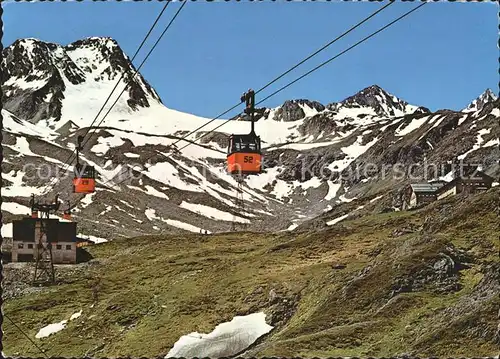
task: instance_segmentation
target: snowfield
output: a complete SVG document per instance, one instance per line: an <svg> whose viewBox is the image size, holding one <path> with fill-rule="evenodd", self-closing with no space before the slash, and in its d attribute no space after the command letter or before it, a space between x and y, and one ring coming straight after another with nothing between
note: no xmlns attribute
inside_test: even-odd
<svg viewBox="0 0 500 359"><path fill-rule="evenodd" d="M407 103L374 84L343 100L322 105L313 101L293 99L273 108L266 108L263 116L256 122L256 132L261 138L265 159L270 158L261 174L245 177L242 184L243 210L239 207L238 182L225 169L227 135L249 133L249 121L219 119L211 122L184 139L185 135L211 120L210 116L202 117L168 108L141 75L134 76L135 91L125 91L102 123L102 118L126 84L122 81L97 120L101 127L92 133L91 140L81 154L81 161L95 167L97 175L96 193L84 196L71 194L71 164L68 169L70 175L48 196L52 198L56 191L68 197L61 199L75 204L76 220L98 224L89 234L104 240L112 240L97 230L101 226L110 227L117 236L158 233L176 228L193 232L207 229L214 232L227 230L229 222L252 225L254 230L285 230L320 215L333 206L364 196L364 188L377 185L377 178L363 179L354 192L343 183L336 183L316 175L304 181L299 174L301 163L311 157L325 158L321 165L333 172L341 172L354 162L365 163L378 155L385 146L408 146L415 141L416 132L433 154L442 151L442 144L427 135L455 115L459 128L465 125L477 132L476 142L461 149L461 158L472 156L480 150L493 152L498 142L483 124L500 113L496 107L486 114L480 111L485 103L497 97L488 90L462 112L423 113L419 118L406 117L421 107ZM86 130L98 113L104 101L122 75L135 73L135 68L113 39L95 37L65 46L47 44L35 39L18 41L11 61L31 65L30 76L6 76L6 94L11 111L4 110L5 162L3 195L10 198L4 208L7 213L18 214L26 209L14 203L33 194L40 197L44 188L22 164L32 161L59 170L64 166L59 152L74 151L76 132ZM58 84L44 87L45 92L35 99L45 106L47 115L34 114L18 104L30 100L56 71ZM200 145L190 144L225 121L223 125ZM296 211L296 206L303 206L305 211ZM56 94L59 88L63 88L61 97ZM11 232L8 226L2 232Z"/></svg>
<svg viewBox="0 0 500 359"><path fill-rule="evenodd" d="M63 320L63 321L56 323L50 324L40 329L36 335L35 334L35 338L40 339L44 338L57 333L65 329L68 323L68 320ZM70 316L69 321L72 321L80 317L82 313L82 309L80 311L75 313Z"/></svg>
<svg viewBox="0 0 500 359"><path fill-rule="evenodd" d="M250 223L249 219L240 218L242 217L232 215L231 213L225 212L209 206L199 204L189 203L184 201L178 206L180 207L207 217L210 218L223 221L230 221L234 220L241 223Z"/></svg>

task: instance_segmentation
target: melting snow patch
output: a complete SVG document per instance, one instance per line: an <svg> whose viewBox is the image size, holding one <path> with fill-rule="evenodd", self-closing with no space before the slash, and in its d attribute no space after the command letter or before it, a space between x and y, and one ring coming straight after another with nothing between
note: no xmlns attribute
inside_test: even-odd
<svg viewBox="0 0 500 359"><path fill-rule="evenodd" d="M345 214L345 215L338 217L330 221L326 222L327 225L330 226L335 224L343 220L349 216L349 214Z"/></svg>
<svg viewBox="0 0 500 359"><path fill-rule="evenodd" d="M454 175L453 171L449 171L446 175L439 177L439 180L442 180L448 182L452 181L454 179Z"/></svg>
<svg viewBox="0 0 500 359"><path fill-rule="evenodd" d="M431 128L431 129L434 128L435 128L447 117L443 116L438 119L440 120L435 121L435 122Z"/></svg>
<svg viewBox="0 0 500 359"><path fill-rule="evenodd" d="M328 201L333 199L336 195L341 186L342 185L338 183L334 183L331 181L327 181L329 189L327 195L323 198Z"/></svg>
<svg viewBox="0 0 500 359"><path fill-rule="evenodd" d="M294 181L294 185L298 187L300 186L302 188L306 190L306 189L313 188L317 188L322 185L323 182L322 182L320 178L316 177L314 177L304 182Z"/></svg>
<svg viewBox="0 0 500 359"><path fill-rule="evenodd" d="M166 219L156 216L156 211L153 209L149 208L145 210L145 214L146 216L150 221L155 219L160 220L165 223L171 226L182 229L192 232L199 233L201 230L201 228L191 225L187 223L176 220L170 219ZM155 226L153 228L159 230L159 228ZM207 233L212 233L209 231L207 231Z"/></svg>
<svg viewBox="0 0 500 359"><path fill-rule="evenodd" d="M468 115L464 115L459 119L458 124L459 127L468 117Z"/></svg>
<svg viewBox="0 0 500 359"><path fill-rule="evenodd" d="M338 143L340 139L338 140L325 142L307 143L293 143L281 145L276 145L266 149L270 151L277 149L287 149L298 150L298 151L302 150L306 150L320 147L324 147L332 145Z"/></svg>
<svg viewBox="0 0 500 359"><path fill-rule="evenodd" d="M349 166L350 163L363 154L372 146L378 141L378 138L374 138L368 143L362 146L362 136L358 136L354 143L346 147L340 148L346 155L343 159L334 161L328 165L328 169L335 172L340 172Z"/></svg>
<svg viewBox="0 0 500 359"><path fill-rule="evenodd" d="M372 203L382 198L383 196L384 195L379 195L381 196L378 196L370 200L370 203Z"/></svg>
<svg viewBox="0 0 500 359"><path fill-rule="evenodd" d="M493 139L489 141L483 145L482 146L483 148L488 147L495 146L500 144L500 140L497 138L498 139Z"/></svg>
<svg viewBox="0 0 500 359"><path fill-rule="evenodd" d="M288 196L288 195L293 189L293 185L286 182L282 180L277 180L277 182L271 194L275 195L277 199L281 200L284 197Z"/></svg>
<svg viewBox="0 0 500 359"><path fill-rule="evenodd" d="M143 192L151 196L153 196L166 199L168 200L169 198L167 195L159 191L152 187L153 186L147 185L145 186L146 190L143 189L139 187L128 185L127 186L127 187Z"/></svg>
<svg viewBox="0 0 500 359"><path fill-rule="evenodd" d="M169 197L167 195L157 190L151 186L150 185L146 185L145 187L146 189L145 193L149 195L154 196L161 198L167 199L168 201Z"/></svg>
<svg viewBox="0 0 500 359"><path fill-rule="evenodd" d="M177 188L181 190L197 192L203 192L200 186L185 182L179 177L179 171L171 164L167 162L160 162L155 164L148 168L147 172L142 173L157 181L165 184L171 187Z"/></svg>
<svg viewBox="0 0 500 359"><path fill-rule="evenodd" d="M129 158L138 158L141 156L133 153L127 152L128 153L124 153L124 157L125 156Z"/></svg>
<svg viewBox="0 0 500 359"><path fill-rule="evenodd" d="M399 127L395 133L395 137L396 136L400 137L410 133L422 126L429 118L428 116L417 119L414 119L403 128L401 130L401 126ZM403 122L404 125L407 122Z"/></svg>
<svg viewBox="0 0 500 359"><path fill-rule="evenodd" d="M81 205L82 203L81 207L84 208L88 207L92 202L93 200L94 195L95 197L96 192L88 194L86 194L80 201Z"/></svg>
<svg viewBox="0 0 500 359"><path fill-rule="evenodd" d="M156 219L160 218L156 216L155 213L156 211L153 209L149 208L145 210L145 214L147 218L151 221L155 219Z"/></svg>
<svg viewBox="0 0 500 359"><path fill-rule="evenodd" d="M127 202L123 200L120 200L120 202L124 204L128 207L133 209L136 207L134 207Z"/></svg>
<svg viewBox="0 0 500 359"><path fill-rule="evenodd" d="M63 320L62 322L50 324L40 329L36 335L34 336L38 339L44 338L56 333L62 330L66 327L68 320ZM74 320L80 317L82 313L82 309L80 311L73 314L71 316L69 320L70 321Z"/></svg>
<svg viewBox="0 0 500 359"><path fill-rule="evenodd" d="M124 144L125 142L119 137L111 136L113 137L105 137L107 138L99 137L98 140L98 144L92 147L91 151L98 154L103 154L107 153L110 148L114 147L118 147Z"/></svg>
<svg viewBox="0 0 500 359"><path fill-rule="evenodd" d="M10 197L21 197L26 196L27 193L31 193L37 195L41 195L44 187L38 187L26 186L23 180L25 172L18 170L19 171L12 170L11 172L3 174L3 178L8 181L13 183L12 185L6 186L2 186L2 195Z"/></svg>
<svg viewBox="0 0 500 359"><path fill-rule="evenodd" d="M10 86L14 85L19 88L24 90L27 89L36 90L46 85L48 81L48 78L38 79L30 81L26 81L24 78L20 77L12 77L4 84Z"/></svg>
<svg viewBox="0 0 500 359"><path fill-rule="evenodd" d="M13 234L13 227L12 223L7 223L9 224L2 224L1 230L1 234L3 238L12 238Z"/></svg>
<svg viewBox="0 0 500 359"><path fill-rule="evenodd" d="M170 219L163 219L161 220L171 226L186 230L192 232L194 232L199 233L201 230L201 228L179 221ZM212 233L210 232L212 231L207 231L208 234Z"/></svg>
<svg viewBox="0 0 500 359"><path fill-rule="evenodd" d="M348 203L354 200L355 199L357 198L355 197L349 199L345 197L345 194L344 194L340 196L339 199L339 200L343 202Z"/></svg>
<svg viewBox="0 0 500 359"><path fill-rule="evenodd" d="M50 324L40 329L38 333L34 336L38 339L50 336L50 335L58 332L64 329L67 323L67 320L64 320L58 323Z"/></svg>
<svg viewBox="0 0 500 359"><path fill-rule="evenodd" d="M71 321L76 319L80 317L82 313L82 310L79 311L79 312L72 314L69 320Z"/></svg>
<svg viewBox="0 0 500 359"><path fill-rule="evenodd" d="M216 358L233 356L247 348L263 335L268 333L274 328L265 322L265 314L261 312L252 314L245 316L235 316L232 321L220 324L210 333L206 334L194 332L183 336L176 342L165 358L180 357L190 358L191 357L209 357Z"/></svg>
<svg viewBox="0 0 500 359"><path fill-rule="evenodd" d="M180 207L209 218L225 221L231 221L235 220L241 223L250 223L249 219L245 219L237 216L234 216L230 213L219 210L215 208L204 205L189 203L184 201L178 206Z"/></svg>
<svg viewBox="0 0 500 359"><path fill-rule="evenodd" d="M28 214L28 216L31 212L31 208L27 207L14 202L2 202L1 207L2 211L6 211L13 214L20 215L24 215Z"/></svg>
<svg viewBox="0 0 500 359"><path fill-rule="evenodd" d="M490 133L491 129L487 128L489 129L482 129L477 132L477 137L476 142L470 150L458 156L458 159L462 160L463 159L470 153L477 150L482 147L485 147L485 145L482 145L484 141L482 137L482 136ZM489 147L490 146L491 146L490 141L487 143ZM496 144L495 142L493 145Z"/></svg>
<svg viewBox="0 0 500 359"><path fill-rule="evenodd" d="M111 211L112 207L113 206L107 206L105 210L98 214L98 216L101 216L110 211Z"/></svg>
<svg viewBox="0 0 500 359"><path fill-rule="evenodd" d="M108 240L103 238L101 238L94 236L90 235L78 234L78 237L90 240L91 241L95 244L103 243L108 242Z"/></svg>
<svg viewBox="0 0 500 359"><path fill-rule="evenodd" d="M16 140L16 144L13 146L9 146L11 147L24 156L33 156L38 157L38 155L34 153L30 150L29 143L26 139L25 137L17 137Z"/></svg>
<svg viewBox="0 0 500 359"><path fill-rule="evenodd" d="M270 168L265 170L265 172L259 174L254 176L250 176L245 179L247 185L252 188L256 189L263 190L265 186L272 183L276 178L276 176L281 172L281 167Z"/></svg>

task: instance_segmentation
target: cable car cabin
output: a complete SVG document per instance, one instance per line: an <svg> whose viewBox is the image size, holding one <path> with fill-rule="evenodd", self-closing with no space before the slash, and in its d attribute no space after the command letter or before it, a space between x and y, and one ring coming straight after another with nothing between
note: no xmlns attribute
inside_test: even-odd
<svg viewBox="0 0 500 359"><path fill-rule="evenodd" d="M86 166L88 165L83 166L77 163L76 168L75 176L73 180L73 193L91 193L95 192L95 171L93 166Z"/></svg>
<svg viewBox="0 0 500 359"><path fill-rule="evenodd" d="M65 210L63 213L63 219L67 220L71 220L71 210Z"/></svg>
<svg viewBox="0 0 500 359"><path fill-rule="evenodd" d="M254 134L242 135L236 135L232 134L229 139L228 153L227 158L228 172L231 174L256 174L261 172L261 165L262 161L260 137Z"/></svg>

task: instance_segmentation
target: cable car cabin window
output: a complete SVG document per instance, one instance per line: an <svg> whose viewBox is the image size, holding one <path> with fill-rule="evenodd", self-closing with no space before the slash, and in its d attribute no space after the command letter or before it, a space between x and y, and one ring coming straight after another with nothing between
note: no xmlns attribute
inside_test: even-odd
<svg viewBox="0 0 500 359"><path fill-rule="evenodd" d="M258 136L248 135L233 135L230 140L229 143L228 153L241 152L248 152L259 153L261 148L260 145L260 139Z"/></svg>
<svg viewBox="0 0 500 359"><path fill-rule="evenodd" d="M75 169L75 177L80 178L92 178L93 180L95 173L95 171L93 166L83 165L79 164L81 165L77 165Z"/></svg>
<svg viewBox="0 0 500 359"><path fill-rule="evenodd" d="M95 171L93 166L84 165L78 164L80 165L75 166L75 170L73 182L73 193L93 193L95 190Z"/></svg>

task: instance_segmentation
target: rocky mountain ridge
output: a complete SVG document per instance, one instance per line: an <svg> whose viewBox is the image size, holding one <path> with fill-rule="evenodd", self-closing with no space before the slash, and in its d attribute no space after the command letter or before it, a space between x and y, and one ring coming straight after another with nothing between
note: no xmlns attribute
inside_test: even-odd
<svg viewBox="0 0 500 359"><path fill-rule="evenodd" d="M398 208L398 190L408 184L408 179L397 179L390 175L382 176L382 166L415 165L426 159L441 163L458 156L467 161L481 161L488 173L498 178L499 100L484 96L480 111L429 111L426 107L411 105L375 85L368 87L342 101L325 105L305 99L288 101L276 108L264 108L255 128L263 140L265 164L263 174L249 176L244 180L244 209L238 204L237 181L225 172L225 155L228 133L248 133L249 127L245 121L233 121L199 141L203 146L193 144L179 152L172 149L172 143L209 120L172 110L164 106L154 89L138 74L100 128L93 132L82 153L82 160L96 167L98 182L97 193L84 196L71 194L71 174L65 174L48 193L43 192L53 175L63 174L64 163L74 149L76 137L83 134L121 74L130 77L136 70L114 40L107 38L89 38L64 46L29 39L19 40L4 50L3 66L7 75L2 88L4 92L4 194L6 198L4 223L28 211L27 204L31 193L49 199L59 192L61 198L75 204L75 217L83 233L106 239L115 237L188 230L194 232L204 229L215 232L232 230L234 221L238 227L257 231L290 230L319 216L325 222L336 213L352 208L353 202L377 212L381 207ZM188 139L192 142L220 124L215 122L196 132ZM174 147L178 149L190 142L182 140Z"/></svg>

